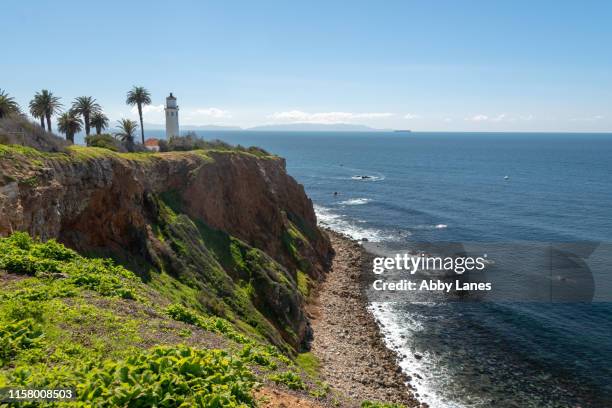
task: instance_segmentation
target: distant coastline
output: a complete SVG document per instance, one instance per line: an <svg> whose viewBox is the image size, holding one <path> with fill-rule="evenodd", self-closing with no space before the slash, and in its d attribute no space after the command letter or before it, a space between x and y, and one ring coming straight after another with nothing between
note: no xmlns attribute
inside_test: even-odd
<svg viewBox="0 0 612 408"><path fill-rule="evenodd" d="M268 124L249 127L230 126L220 125L185 125L181 127L181 133L189 131L280 131L284 131L288 132L295 131L324 131L347 132L391 132L393 129L376 128L364 125L345 123L335 123L331 124L319 123L288 123L286 124ZM146 129L156 131L165 129L164 125L152 123L145 123Z"/></svg>

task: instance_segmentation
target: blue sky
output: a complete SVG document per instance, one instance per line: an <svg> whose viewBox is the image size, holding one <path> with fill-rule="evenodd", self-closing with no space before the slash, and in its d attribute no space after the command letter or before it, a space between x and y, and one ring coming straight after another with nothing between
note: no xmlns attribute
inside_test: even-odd
<svg viewBox="0 0 612 408"><path fill-rule="evenodd" d="M67 104L78 95L94 95L112 119L137 116L124 103L126 91L133 85L143 85L153 93L153 104L145 113L145 123L163 123L162 103L170 90L179 97L181 124L253 125L299 122L368 124L373 127L463 131L612 131L612 2L608 1L283 1L40 1L3 2L1 12L2 55L0 85L24 107L38 89L49 88Z"/></svg>

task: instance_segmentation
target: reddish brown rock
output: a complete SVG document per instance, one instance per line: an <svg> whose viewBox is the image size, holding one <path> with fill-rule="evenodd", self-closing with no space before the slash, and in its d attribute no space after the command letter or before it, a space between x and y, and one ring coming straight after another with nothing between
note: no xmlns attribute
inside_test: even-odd
<svg viewBox="0 0 612 408"><path fill-rule="evenodd" d="M310 232L309 247L302 248L303 254L313 265L312 276L317 277L324 271L330 252L329 240L317 228L313 207L302 186L286 173L284 160L276 157L260 158L246 153L224 152L211 152L207 157L199 153L179 153L173 152L131 160L118 155L102 154L98 157L84 158L46 158L43 165L33 165L30 158L18 155L0 160L0 235L6 235L15 230L21 230L44 239L55 238L79 250L106 248L117 250L143 251L147 223L144 202L147 193L175 193L180 199L187 214L243 240L250 245L261 249L285 266L292 266L292 260L282 242L282 235L289 217Z"/></svg>

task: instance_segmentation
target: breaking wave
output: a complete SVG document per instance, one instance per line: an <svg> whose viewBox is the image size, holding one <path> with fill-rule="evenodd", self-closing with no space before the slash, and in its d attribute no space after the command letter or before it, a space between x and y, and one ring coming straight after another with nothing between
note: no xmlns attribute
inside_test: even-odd
<svg viewBox="0 0 612 408"><path fill-rule="evenodd" d="M411 233L404 231L394 233L380 229L366 227L358 224L365 224L359 220L354 220L345 215L334 213L331 209L315 204L314 207L319 225L333 230L337 232L348 236L353 239L358 240L366 239L371 242L395 242L404 240Z"/></svg>
<svg viewBox="0 0 612 408"><path fill-rule="evenodd" d="M365 198L352 198L354 199L350 199L339 202L339 204L344 205L363 205L368 203L372 201L371 199Z"/></svg>

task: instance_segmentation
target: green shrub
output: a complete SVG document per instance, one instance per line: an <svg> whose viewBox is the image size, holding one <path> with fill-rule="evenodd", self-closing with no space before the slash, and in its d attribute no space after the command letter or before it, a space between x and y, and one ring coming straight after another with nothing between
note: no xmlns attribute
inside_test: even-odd
<svg viewBox="0 0 612 408"><path fill-rule="evenodd" d="M21 232L15 232L11 236L2 239L2 242L6 243L7 245L11 245L17 248L24 250L29 250L34 241L31 238L27 233Z"/></svg>
<svg viewBox="0 0 612 408"><path fill-rule="evenodd" d="M0 268L16 274L22 274L34 276L37 272L44 273L59 273L60 269L60 262L52 259L41 259L31 255L15 251L12 253L0 255Z"/></svg>
<svg viewBox="0 0 612 408"><path fill-rule="evenodd" d="M94 147L105 148L117 152L126 150L122 146L121 142L116 139L110 134L101 134L99 135L90 135L85 137L85 141L88 147Z"/></svg>
<svg viewBox="0 0 612 408"><path fill-rule="evenodd" d="M111 296L120 297L126 299L135 299L135 293L133 289L128 286L127 282L136 278L132 273L121 266L114 265L112 261L107 259L89 259L81 258L69 264L65 264L61 270L70 276L69 281L77 286L96 291L104 296Z"/></svg>
<svg viewBox="0 0 612 408"><path fill-rule="evenodd" d="M74 259L78 257L78 254L74 251L70 249L59 243L53 239L51 239L41 244L37 244L33 246L32 255L37 257L51 259L59 261L64 261Z"/></svg>
<svg viewBox="0 0 612 408"><path fill-rule="evenodd" d="M33 282L28 282L28 286L5 293L0 293L0 300L10 300L12 299L18 302L37 301L42 301L57 298L74 297L77 293L76 288L66 280L62 279L63 280L40 280Z"/></svg>
<svg viewBox="0 0 612 408"><path fill-rule="evenodd" d="M292 371L287 371L285 372L271 375L268 377L270 380L280 384L284 384L286 386L290 389L295 390L305 390L306 386L303 381L301 377L296 373Z"/></svg>
<svg viewBox="0 0 612 408"><path fill-rule="evenodd" d="M109 259L91 259L80 256L76 252L53 240L42 242L32 239L26 233L18 232L6 238L0 238L0 268L13 273L42 277L48 277L52 279L57 276L67 278L67 283L95 291L105 296L111 296L132 299L136 298L135 289L136 276L131 272ZM63 292L69 295L70 291L67 284L55 286L56 289L62 289L54 295L57 295ZM49 294L44 292L30 293L31 300L35 300L34 295L49 299Z"/></svg>
<svg viewBox="0 0 612 408"><path fill-rule="evenodd" d="M271 156L269 152L261 148L253 146L246 148L240 145L235 146L218 139L210 140L205 140L192 131L183 136L172 136L167 140L163 139L159 141L160 152L177 151L189 151L202 149L205 150L212 150L232 152L245 152L260 157Z"/></svg>
<svg viewBox="0 0 612 408"><path fill-rule="evenodd" d="M43 320L43 305L41 302L22 299L11 299L2 304L2 309L4 309L4 315L7 320L14 321L19 321L29 319L39 322Z"/></svg>
<svg viewBox="0 0 612 408"><path fill-rule="evenodd" d="M200 320L200 316L194 312L188 309L181 305L177 304L173 304L166 308L166 314L175 320L194 325L198 325Z"/></svg>
<svg viewBox="0 0 612 408"><path fill-rule="evenodd" d="M260 347L252 347L254 345L248 344L243 347L240 353L240 355L245 361L252 362L260 366L265 367L272 369L277 369L277 363L272 359L272 355Z"/></svg>
<svg viewBox="0 0 612 408"><path fill-rule="evenodd" d="M179 321L197 326L205 330L221 334L228 338L241 344L248 344L253 342L235 329L231 323L224 319L218 317L201 315L179 304L174 304L166 307L166 314L172 318Z"/></svg>
<svg viewBox="0 0 612 408"><path fill-rule="evenodd" d="M316 381L315 383L315 387L309 391L309 394L315 398L323 398L327 396L331 390L331 386L328 383L320 381Z"/></svg>
<svg viewBox="0 0 612 408"><path fill-rule="evenodd" d="M55 253L57 245L61 245L52 240L44 244L34 241L28 234L21 232L17 232L6 238L0 238L0 269L4 269L10 272L19 274L34 275L39 272L46 273L59 273L60 261L52 256L54 255L61 257L66 255L63 253Z"/></svg>
<svg viewBox="0 0 612 408"><path fill-rule="evenodd" d="M10 323L4 323L0 322L0 367L4 366L20 352L24 350L35 348L40 346L43 338L43 334L40 326L30 319Z"/></svg>
<svg viewBox="0 0 612 408"><path fill-rule="evenodd" d="M42 388L52 388L59 385L63 387L75 386L78 399L83 406L111 407L245 407L254 405L252 390L256 378L240 359L230 357L226 352L218 350L198 350L184 346L176 347L158 347L146 352L136 352L124 360L99 362L95 361L79 363L71 367L43 368L40 372L26 367L19 367L12 372L9 379L11 386L22 386Z"/></svg>

